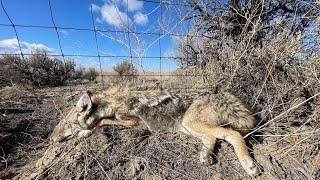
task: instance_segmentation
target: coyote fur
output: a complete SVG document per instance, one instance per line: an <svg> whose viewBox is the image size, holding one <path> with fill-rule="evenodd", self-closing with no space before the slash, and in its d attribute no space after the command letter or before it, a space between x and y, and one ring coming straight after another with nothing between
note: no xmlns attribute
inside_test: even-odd
<svg viewBox="0 0 320 180"><path fill-rule="evenodd" d="M211 93L204 93L190 99L190 98L172 94L159 88L111 88L106 91L97 95L87 92L81 96L75 107L71 109L67 115L56 127L50 138L55 142L60 142L76 136L80 138L84 137L88 137L99 127L111 125L119 125L129 127L138 126L143 124L147 126L150 131L155 131L182 132L193 136L200 139L203 144L200 154L200 162L204 164L210 164L210 159L209 153L214 149L217 139L221 139L225 140L231 144L244 170L251 176L255 176L259 174L260 170L254 161L250 156L243 137L240 133L246 133L253 129L255 124L255 120L251 113L239 99L233 95L227 92L223 92L215 94Z"/></svg>

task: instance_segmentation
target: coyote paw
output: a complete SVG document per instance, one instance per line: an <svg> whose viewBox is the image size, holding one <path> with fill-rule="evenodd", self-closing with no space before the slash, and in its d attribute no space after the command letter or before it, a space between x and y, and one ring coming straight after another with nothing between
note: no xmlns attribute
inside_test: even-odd
<svg viewBox="0 0 320 180"><path fill-rule="evenodd" d="M93 131L91 130L81 130L78 134L78 138L81 139L90 137L93 133Z"/></svg>
<svg viewBox="0 0 320 180"><path fill-rule="evenodd" d="M251 162L247 168L246 169L247 173L252 177L256 177L260 174L260 170L258 166L254 163L255 162L251 160Z"/></svg>
<svg viewBox="0 0 320 180"><path fill-rule="evenodd" d="M208 166L214 164L214 162L213 157L212 159L209 155L207 156L202 156L204 157L200 156L200 163L204 166Z"/></svg>

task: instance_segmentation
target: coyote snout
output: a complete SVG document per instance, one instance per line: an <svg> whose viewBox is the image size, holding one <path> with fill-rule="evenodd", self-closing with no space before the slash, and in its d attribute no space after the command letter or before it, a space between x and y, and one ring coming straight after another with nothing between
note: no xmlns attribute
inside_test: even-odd
<svg viewBox="0 0 320 180"><path fill-rule="evenodd" d="M90 136L95 129L97 124L101 119L106 118L111 118L115 116L115 113L113 109L108 107L108 104L103 104L103 105L93 102L92 96L91 92L87 91L84 95L81 96L75 107L70 110L65 118L59 122L59 123L55 128L51 136L51 140L54 142L60 142L71 138L77 136L80 138Z"/></svg>

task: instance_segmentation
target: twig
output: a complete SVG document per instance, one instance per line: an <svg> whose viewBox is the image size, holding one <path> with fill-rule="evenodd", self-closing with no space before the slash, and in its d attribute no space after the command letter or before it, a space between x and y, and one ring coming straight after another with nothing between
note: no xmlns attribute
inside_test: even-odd
<svg viewBox="0 0 320 180"><path fill-rule="evenodd" d="M269 124L274 121L289 113L291 111L299 107L305 103L316 97L320 95L320 93L318 93L316 94L302 102L290 108L284 112L275 117L267 122L261 126L257 128L251 132L244 136L244 138L246 138L250 135L256 132Z"/></svg>

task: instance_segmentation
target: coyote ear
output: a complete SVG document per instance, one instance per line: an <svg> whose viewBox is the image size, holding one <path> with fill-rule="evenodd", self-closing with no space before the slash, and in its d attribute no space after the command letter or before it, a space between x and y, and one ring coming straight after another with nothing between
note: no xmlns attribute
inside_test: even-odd
<svg viewBox="0 0 320 180"><path fill-rule="evenodd" d="M92 94L90 91L88 91L83 95L82 95L76 105L76 109L78 112L89 111L92 109L92 102L91 98Z"/></svg>

